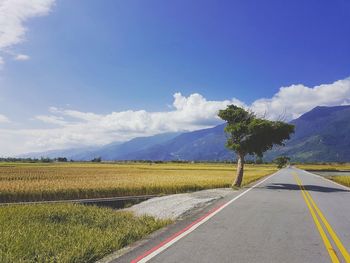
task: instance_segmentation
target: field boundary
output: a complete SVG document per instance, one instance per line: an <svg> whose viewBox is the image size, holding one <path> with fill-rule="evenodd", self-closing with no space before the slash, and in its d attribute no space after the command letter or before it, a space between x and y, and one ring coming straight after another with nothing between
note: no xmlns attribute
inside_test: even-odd
<svg viewBox="0 0 350 263"><path fill-rule="evenodd" d="M104 198L84 199L79 199L61 200L57 200L37 201L31 201L25 202L27 201L17 202L12 202L0 203L0 206L15 205L26 205L43 204L47 204L68 203L79 203L83 204L92 203L104 202L121 201L125 201L143 199L149 199L151 198L164 196L164 194L160 194L158 195L150 195L130 196L109 197Z"/></svg>

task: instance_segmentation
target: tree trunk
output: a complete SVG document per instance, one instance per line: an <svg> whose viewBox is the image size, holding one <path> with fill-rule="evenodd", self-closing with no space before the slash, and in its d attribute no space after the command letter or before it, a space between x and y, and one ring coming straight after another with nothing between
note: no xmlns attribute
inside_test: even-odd
<svg viewBox="0 0 350 263"><path fill-rule="evenodd" d="M235 187L240 187L242 182L243 177L244 165L244 154L240 153L237 153L238 160L237 161L237 171L235 180L232 186Z"/></svg>

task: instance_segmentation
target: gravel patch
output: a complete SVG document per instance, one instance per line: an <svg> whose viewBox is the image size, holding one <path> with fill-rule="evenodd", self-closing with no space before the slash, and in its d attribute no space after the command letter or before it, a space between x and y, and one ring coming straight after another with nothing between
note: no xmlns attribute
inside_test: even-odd
<svg viewBox="0 0 350 263"><path fill-rule="evenodd" d="M161 219L178 219L186 215L191 212L191 210L206 206L214 201L222 198L234 191L230 188L219 188L217 189L213 189L205 190L189 193L169 195L161 197L155 197L126 209L126 210L134 212L137 215L149 215Z"/></svg>

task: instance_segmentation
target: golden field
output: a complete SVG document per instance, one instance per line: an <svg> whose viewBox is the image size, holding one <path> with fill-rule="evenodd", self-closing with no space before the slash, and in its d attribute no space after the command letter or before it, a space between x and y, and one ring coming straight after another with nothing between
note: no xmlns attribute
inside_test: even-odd
<svg viewBox="0 0 350 263"><path fill-rule="evenodd" d="M187 164L165 163L158 164L136 163L50 163L0 163L0 202L34 201L108 197L117 196L158 194L166 194L193 191L211 188L230 187L235 175L235 166L231 164ZM273 165L245 165L244 185L276 171L278 169Z"/></svg>
<svg viewBox="0 0 350 263"><path fill-rule="evenodd" d="M335 163L333 164L302 164L296 165L296 167L305 170L315 170L333 171L350 170L350 163L338 164L340 163Z"/></svg>
<svg viewBox="0 0 350 263"><path fill-rule="evenodd" d="M306 170L321 171L350 171L350 163L347 163L343 164L309 164L297 165L298 168ZM327 178L343 185L350 187L350 176L344 175L340 175L342 176L326 176L326 178Z"/></svg>
<svg viewBox="0 0 350 263"><path fill-rule="evenodd" d="M327 177L327 178L343 185L350 187L350 176L331 176Z"/></svg>

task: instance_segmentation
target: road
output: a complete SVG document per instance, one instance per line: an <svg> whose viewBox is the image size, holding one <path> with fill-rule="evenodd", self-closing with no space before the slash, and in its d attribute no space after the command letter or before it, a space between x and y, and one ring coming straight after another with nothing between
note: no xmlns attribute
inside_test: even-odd
<svg viewBox="0 0 350 263"><path fill-rule="evenodd" d="M205 211L201 214L184 222L179 222L165 231L152 237L118 259L114 262L150 262L154 263L191 262L259 262L263 263L280 262L350 262L350 191L346 188L296 168L285 168L261 182L252 188L246 188L235 192L209 211Z"/></svg>

